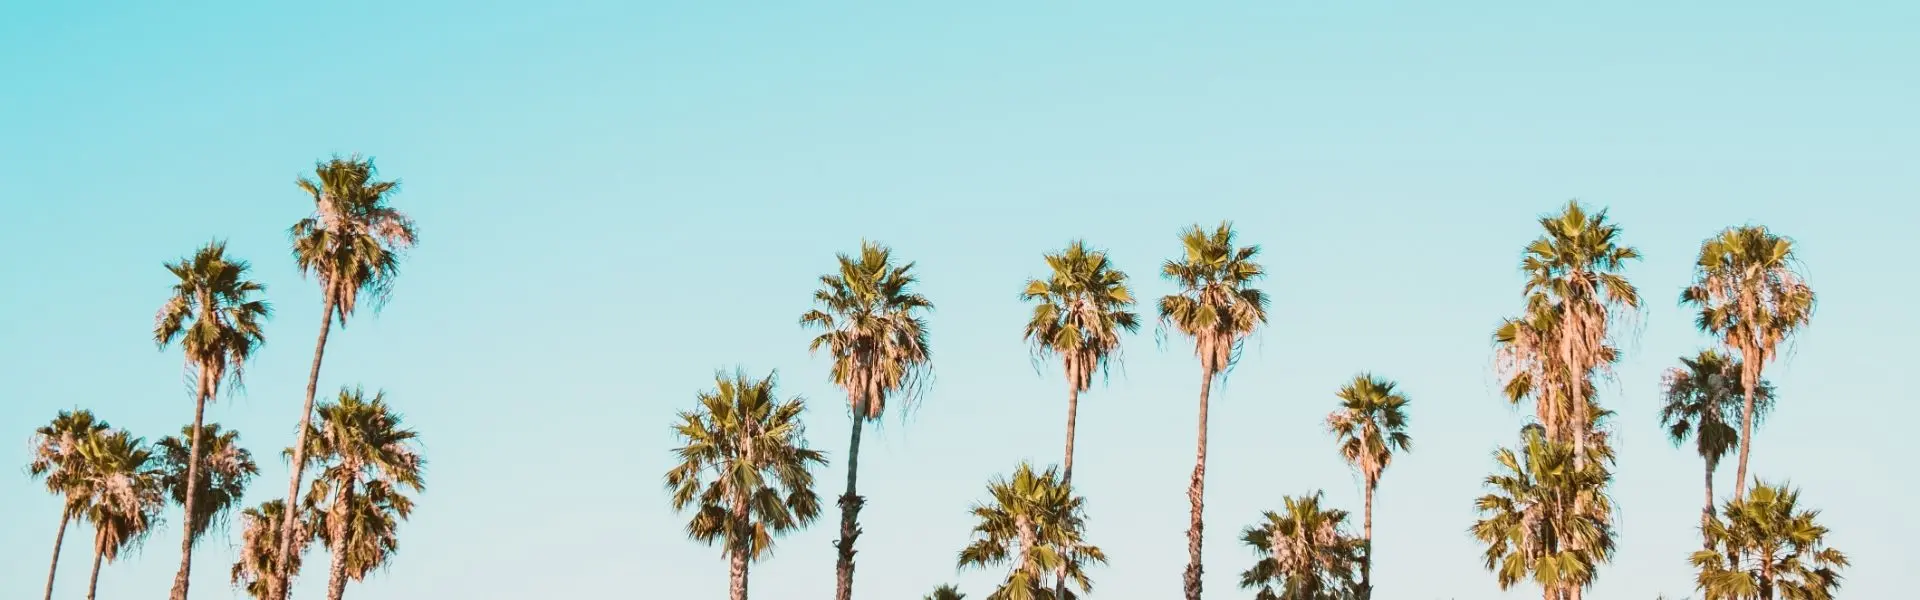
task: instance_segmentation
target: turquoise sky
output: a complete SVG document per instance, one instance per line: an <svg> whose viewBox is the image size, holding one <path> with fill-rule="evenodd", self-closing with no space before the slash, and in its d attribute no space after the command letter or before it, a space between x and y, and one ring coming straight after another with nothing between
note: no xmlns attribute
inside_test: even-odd
<svg viewBox="0 0 1920 600"><path fill-rule="evenodd" d="M667 425L723 367L779 372L782 392L809 398L809 438L836 461L819 474L824 497L844 484L846 410L795 322L834 255L872 236L917 262L931 301L937 379L925 403L867 436L858 598L914 598L947 581L983 598L998 574L953 571L985 482L1023 459L1057 460L1065 385L1051 364L1036 371L1021 340L1020 285L1073 236L1108 249L1147 299L1172 291L1156 274L1183 225L1229 219L1264 252L1274 317L1214 399L1206 549L1208 598L1245 598L1236 578L1254 559L1237 534L1287 495L1325 488L1331 503L1359 511L1358 487L1321 428L1337 385L1363 369L1397 379L1411 395L1415 450L1387 472L1376 513L1380 599L1537 598L1531 587L1500 594L1466 531L1495 447L1510 442L1527 413L1497 398L1488 332L1521 305L1518 258L1537 217L1573 197L1608 209L1647 258L1627 271L1649 302L1603 402L1617 412L1619 552L1589 597L1600 600L1687 596L1702 482L1699 459L1667 443L1656 419L1659 373L1705 343L1675 303L1700 240L1727 225L1760 222L1796 237L1822 303L1812 328L1770 374L1782 398L1752 452L1757 475L1797 483L1853 559L1846 595L1889 598L1918 586L1907 427L1919 415L1909 387L1918 285L1901 264L1920 218L1920 6L1905 2L1747 3L1139 3L779 3L778 7L681 2L452 3L16 3L0 11L0 282L0 413L1 463L25 465L25 437L61 409L82 406L154 440L192 417L178 351L156 351L148 335L169 283L161 265L218 236L253 264L278 312L243 392L209 409L263 460L248 503L278 498L319 314L317 287L295 274L284 230L312 207L291 182L330 153L367 152L404 184L395 204L418 218L423 234L389 307L335 331L321 386L383 388L424 437L430 485L389 569L349 591L354 598L721 598L727 569L718 551L687 542L660 486L674 442ZM1113 559L1094 573L1098 598L1173 598L1179 591L1198 368L1182 339L1127 338L1124 370L1083 399L1076 482L1089 498L1090 535ZM0 487L0 597L38 594L56 521L57 501L18 473ZM754 569L754 590L766 598L822 598L831 593L833 512ZM167 586L177 563L178 515L139 552L101 574L102 597L151 597ZM225 582L237 530L196 553L195 598L242 597ZM76 527L63 556L58 597L83 594L90 531ZM318 598L324 577L308 575L297 593Z"/></svg>

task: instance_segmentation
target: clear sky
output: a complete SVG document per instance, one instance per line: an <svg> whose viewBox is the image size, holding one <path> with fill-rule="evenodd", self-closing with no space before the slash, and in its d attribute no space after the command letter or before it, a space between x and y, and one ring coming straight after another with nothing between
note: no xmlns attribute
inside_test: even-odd
<svg viewBox="0 0 1920 600"><path fill-rule="evenodd" d="M818 3L747 7L708 2L425 3L15 3L0 13L0 382L0 462L24 466L26 436L59 410L79 406L154 440L192 417L179 352L155 350L148 333L169 284L162 265L217 237L253 264L277 312L244 391L210 408L263 462L247 503L279 497L318 318L318 290L294 271L284 230L312 207L292 181L330 153L366 152L403 185L395 204L418 218L423 235L388 308L335 330L321 386L382 388L424 438L430 484L388 570L349 591L355 598L719 598L727 569L718 551L687 541L660 485L675 443L667 426L724 367L779 372L782 392L809 398L809 439L836 461L818 474L824 498L844 485L846 409L796 321L833 256L871 236L916 261L930 299L937 380L922 406L865 438L858 598L915 598L945 581L983 598L999 574L953 570L986 481L1024 459L1053 462L1061 448L1065 387L1055 367L1035 369L1021 340L1023 280L1042 273L1041 255L1080 235L1110 252L1144 299L1172 291L1156 274L1184 224L1232 219L1271 270L1272 321L1214 397L1206 552L1208 597L1242 598L1236 578L1254 559L1237 534L1286 495L1324 488L1332 504L1359 511L1359 488L1321 427L1338 385L1362 369L1397 379L1411 395L1415 448L1386 474L1376 512L1380 599L1537 598L1531 587L1500 594L1466 531L1495 447L1511 442L1527 414L1496 397L1488 332L1521 305L1518 252L1537 232L1534 218L1573 197L1607 209L1647 258L1627 270L1649 303L1603 403L1617 411L1619 551L1590 598L1643 599L1690 594L1701 481L1700 459L1667 443L1656 419L1659 373L1705 343L1675 301L1700 240L1727 225L1761 222L1797 238L1822 307L1792 356L1768 372L1782 398L1752 452L1757 475L1797 483L1853 560L1846 595L1889 598L1914 588L1915 482L1905 439L1917 399L1898 374L1912 370L1917 285L1901 260L1920 221L1920 7L1864 0L1814 8L1806 3L1186 3ZM1150 330L1125 340L1125 368L1082 400L1076 481L1089 498L1090 535L1113 559L1094 573L1098 598L1171 598L1180 588L1198 367L1180 337L1157 344ZM56 522L57 500L19 473L0 489L0 597L38 594ZM832 588L834 511L753 570L753 590L765 598L826 598ZM102 597L151 597L167 586L177 563L178 514L141 551L101 573ZM242 597L225 582L237 530L197 552L195 598ZM84 593L89 532L72 530L57 596ZM324 578L310 573L297 593L317 598Z"/></svg>

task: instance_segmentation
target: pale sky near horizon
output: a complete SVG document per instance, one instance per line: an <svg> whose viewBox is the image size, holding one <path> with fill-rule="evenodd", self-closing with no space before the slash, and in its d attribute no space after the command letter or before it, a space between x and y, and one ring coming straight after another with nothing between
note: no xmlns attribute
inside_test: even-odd
<svg viewBox="0 0 1920 600"><path fill-rule="evenodd" d="M1668 443L1656 420L1660 372L1707 343L1675 301L1701 239L1730 224L1763 223L1796 238L1822 306L1792 355L1768 371L1781 396L1752 453L1757 476L1797 484L1851 559L1844 596L1888 599L1920 586L1910 542L1920 535L1904 425L1919 416L1897 373L1911 371L1917 285L1898 262L1920 221L1920 4L1865 2L1566 3L976 3L943 7L834 2L751 7L689 2L449 3L10 3L0 10L0 282L0 465L25 465L27 435L62 409L84 407L151 440L179 430L193 412L178 350L156 351L149 330L169 285L162 265L217 237L252 264L277 312L243 391L209 408L209 420L238 429L263 466L246 503L278 498L318 321L318 290L292 269L284 229L312 208L292 181L331 153L366 153L403 185L394 204L419 219L422 237L387 308L335 330L320 388L383 388L423 438L429 482L390 568L348 589L351 598L722 598L727 572L719 551L687 541L660 485L675 443L668 426L721 369L778 370L781 392L808 398L808 439L834 462L817 474L827 513L752 571L756 598L829 598L848 418L797 321L820 274L867 236L917 262L931 316L937 378L922 406L865 437L857 599L913 599L948 581L983 599L1000 574L953 569L986 482L1024 459L1055 462L1066 399L1057 367L1035 368L1021 339L1021 283L1044 272L1041 256L1080 236L1109 251L1146 300L1173 290L1157 273L1184 225L1231 219L1271 271L1272 321L1214 397L1207 495L1207 598L1248 598L1237 577L1255 559L1237 535L1284 496L1319 489L1358 516L1360 492L1321 425L1338 385L1364 369L1398 380L1410 396L1415 449L1387 471L1375 513L1381 600L1533 598L1529 585L1500 593L1467 532L1495 448L1510 443L1527 414L1497 397L1488 332L1521 305L1520 248L1538 232L1534 219L1573 198L1607 209L1646 258L1626 270L1648 303L1602 402L1616 412L1619 549L1589 599L1688 597L1703 483L1699 458ZM1113 560L1093 572L1096 599L1170 599L1180 592L1198 369L1186 342L1148 329L1125 340L1124 367L1082 399L1075 481L1089 498L1090 536ZM0 480L0 598L39 597L58 501L18 470ZM100 574L102 598L155 597L178 564L177 510L142 549ZM238 527L195 553L194 598L244 598L226 582ZM70 528L55 597L85 592L90 529ZM297 595L320 597L327 557L314 548Z"/></svg>

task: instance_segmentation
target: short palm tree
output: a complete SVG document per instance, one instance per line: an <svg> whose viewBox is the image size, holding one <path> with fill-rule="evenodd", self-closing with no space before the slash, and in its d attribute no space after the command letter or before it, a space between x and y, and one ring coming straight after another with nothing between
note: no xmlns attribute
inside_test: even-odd
<svg viewBox="0 0 1920 600"><path fill-rule="evenodd" d="M1817 522L1819 511L1798 508L1799 491L1784 485L1772 486L1757 482L1751 496L1726 503L1724 520L1711 519L1706 530L1709 547L1693 554L1691 561L1698 570L1697 589L1703 591L1707 600L1831 600L1841 583L1840 570L1850 565L1845 554L1826 545L1827 528Z"/></svg>
<svg viewBox="0 0 1920 600"><path fill-rule="evenodd" d="M876 242L863 241L858 256L838 255L838 270L820 277L821 287L814 292L815 308L801 315L800 325L822 331L810 344L810 352L825 350L832 356L831 380L846 391L853 419L847 464L847 488L838 500L841 516L836 565L836 600L851 600L856 541L859 534L858 515L865 501L857 493L858 460L863 423L881 418L890 397L901 396L909 404L916 402L932 375L925 314L934 306L914 290L917 279L912 271L914 263L896 264L889 248Z"/></svg>
<svg viewBox="0 0 1920 600"><path fill-rule="evenodd" d="M1364 487L1363 540L1364 553L1361 565L1360 598L1370 598L1373 551L1372 520L1374 498L1381 476L1396 454L1410 451L1412 443L1406 429L1408 422L1405 409L1410 400L1397 389L1395 382L1367 374L1360 374L1337 393L1342 406L1328 416L1328 427L1338 441L1342 457L1362 475Z"/></svg>
<svg viewBox="0 0 1920 600"><path fill-rule="evenodd" d="M674 510L694 512L686 530L691 538L709 544L720 542L729 561L730 599L741 600L748 598L748 565L771 551L774 536L800 529L817 518L820 511L811 469L827 462L822 452L808 448L801 419L805 404L797 397L782 401L777 396L773 374L754 380L742 372L716 375L716 389L700 394L698 409L682 412L674 431L685 444L674 451L680 462L665 474Z"/></svg>
<svg viewBox="0 0 1920 600"><path fill-rule="evenodd" d="M105 433L110 427L105 421L97 420L89 410L62 411L47 425L37 428L31 439L32 455L27 471L31 477L43 478L48 492L62 497L61 515L51 560L44 599L50 600L67 525L73 520L84 516L83 511L87 504L84 474L84 459L81 454L82 446L93 436Z"/></svg>
<svg viewBox="0 0 1920 600"><path fill-rule="evenodd" d="M1677 446L1692 438L1705 464L1705 502L1703 510L1703 528L1714 513L1713 477L1720 461L1740 443L1740 435L1734 424L1743 418L1744 393L1737 382L1742 368L1739 361L1713 350L1702 350L1695 358L1681 357L1681 366L1668 370L1663 379L1664 402L1661 412L1661 423L1667 429L1670 440ZM1772 386L1763 381L1759 388L1760 398L1756 403L1757 414L1764 415L1772 404Z"/></svg>
<svg viewBox="0 0 1920 600"><path fill-rule="evenodd" d="M316 518L315 536L326 544L333 558L329 573L328 600L339 600L349 577L358 581L382 565L397 545L393 532L399 521L409 518L413 504L404 491L423 492L425 461L417 449L417 432L403 427L401 416L393 411L382 392L368 398L361 389L342 389L337 400L317 407L318 421L305 435L308 445L305 455L320 470L304 501Z"/></svg>
<svg viewBox="0 0 1920 600"><path fill-rule="evenodd" d="M1211 384L1236 362L1244 339L1267 321L1268 296L1252 284L1266 274L1264 268L1254 260L1260 251L1258 245L1238 246L1231 223L1223 222L1210 232L1195 224L1183 231L1180 237L1184 252L1182 258L1165 262L1161 274L1181 287L1179 292L1160 299L1158 310L1162 330L1172 327L1193 340L1203 375L1199 398L1198 436L1195 466L1189 484L1190 517L1188 535L1189 564L1182 576L1186 600L1199 600L1201 593L1203 520L1208 408Z"/></svg>
<svg viewBox="0 0 1920 600"><path fill-rule="evenodd" d="M1740 376L1744 402L1734 499L1741 499L1748 474L1748 459L1752 445L1756 406L1764 367L1777 358L1781 345L1809 324L1817 299L1800 270L1793 241L1758 225L1730 228L1703 242L1696 267L1695 283L1682 293L1681 304L1698 307L1697 327L1720 338L1721 344L1738 355L1742 368Z"/></svg>
<svg viewBox="0 0 1920 600"><path fill-rule="evenodd" d="M164 501L153 454L141 438L117 430L97 434L82 441L80 453L84 464L81 484L86 503L81 514L95 526L95 549L92 572L89 580L87 598L94 600L102 560L117 561L122 552L141 543L157 524Z"/></svg>
<svg viewBox="0 0 1920 600"><path fill-rule="evenodd" d="M1070 482L1073 470L1075 430L1079 395L1090 389L1095 372L1105 372L1110 362L1120 355L1120 334L1136 331L1139 326L1137 315L1129 310L1135 302L1126 284L1127 274L1114 268L1105 253L1088 248L1084 241L1074 240L1063 252L1045 256L1052 274L1046 279L1030 279L1021 297L1035 305L1023 336L1032 344L1036 359L1056 354L1061 361L1069 386L1069 398L1063 480Z"/></svg>
<svg viewBox="0 0 1920 600"><path fill-rule="evenodd" d="M1481 517L1470 530L1486 546L1485 567L1496 575L1500 588L1504 590L1525 579L1540 585L1546 600L1577 600L1593 579L1595 566L1610 559L1614 547L1610 501L1605 490L1610 477L1600 460L1577 461L1572 443L1549 440L1538 427L1527 428L1520 452L1501 448L1495 456L1501 470L1485 479L1491 492L1475 501Z"/></svg>
<svg viewBox="0 0 1920 600"><path fill-rule="evenodd" d="M187 368L196 375L195 409L189 451L188 480L199 480L197 470L204 442L198 433L204 424L205 405L216 398L223 383L240 385L246 363L264 342L262 327L270 315L270 306L257 296L265 291L265 286L247 279L249 267L245 261L227 258L224 242L215 241L178 262L165 265L177 279L169 299L158 312L152 339L162 348L177 341L183 350ZM184 517L181 564L171 591L171 600L186 600L195 532L203 530L195 523L197 493L191 486L183 499Z"/></svg>
<svg viewBox="0 0 1920 600"><path fill-rule="evenodd" d="M959 592L957 588L950 584L938 586L932 593L925 596L922 600L964 600L965 594Z"/></svg>
<svg viewBox="0 0 1920 600"><path fill-rule="evenodd" d="M1241 539L1261 557L1252 568L1242 574L1241 588L1258 589L1256 600L1343 600L1366 597L1364 584L1355 582L1356 572L1364 563L1365 541L1354 537L1344 529L1348 512L1321 507L1322 494L1317 491L1309 495L1284 498L1285 508L1281 513L1264 512L1264 521L1246 528Z"/></svg>
<svg viewBox="0 0 1920 600"><path fill-rule="evenodd" d="M380 181L371 159L338 156L315 165L315 178L302 178L295 183L315 202L313 214L296 222L289 230L294 258L301 273L317 279L322 291L323 320L310 369L299 432L306 432L312 415L323 357L332 324L338 322L343 329L363 300L370 300L376 309L385 302L398 275L401 254L418 240L413 220L388 204L400 184L396 181ZM304 472L304 440L296 440L287 503L297 502ZM293 561L290 547L282 548L278 555ZM282 527L291 527L294 514L288 513ZM281 543L293 544L290 537ZM285 590L276 590L276 598Z"/></svg>
<svg viewBox="0 0 1920 600"><path fill-rule="evenodd" d="M1522 266L1528 277L1525 292L1540 311L1552 313L1557 331L1553 338L1556 348L1545 348L1544 358L1555 363L1564 381L1582 381L1592 372L1606 366L1611 326L1622 315L1640 309L1638 291L1621 273L1627 262L1641 258L1636 248L1620 244L1620 228L1608 220L1606 210L1590 213L1577 202L1569 202L1560 214L1540 217L1543 235L1526 247ZM1573 423L1586 423L1590 396L1583 386L1565 386L1565 404L1571 408ZM1577 456L1584 456L1589 432L1578 426L1571 432Z"/></svg>
<svg viewBox="0 0 1920 600"><path fill-rule="evenodd" d="M1048 585L1047 576L1051 573L1072 581L1084 593L1091 592L1091 581L1084 570L1087 565L1107 562L1103 550L1084 542L1084 497L1077 496L1054 468L1036 472L1030 464L1022 462L1009 477L997 478L988 485L989 501L977 504L970 511L979 520L973 529L974 540L958 554L958 566L982 568L1001 565L1011 567L1008 576L987 600L1065 600L1077 597L1062 584Z"/></svg>
<svg viewBox="0 0 1920 600"><path fill-rule="evenodd" d="M238 445L238 431L222 431L218 424L207 424L199 432L204 445L198 469L193 469L197 475L195 512L191 520L195 529L191 534L196 541L217 525L222 525L230 512L239 507L246 485L259 471L249 452ZM156 444L161 460L161 483L173 502L185 505L189 467L190 441L194 434L189 426L182 428L181 437L166 436Z"/></svg>
<svg viewBox="0 0 1920 600"><path fill-rule="evenodd" d="M314 536L309 517L296 517L292 537L295 543L289 567L284 570L278 555L281 547L285 507L283 500L272 500L255 507L246 508L241 512L242 530L239 554L230 574L231 582L256 600L268 600L281 589L280 584L298 575L301 564L301 556Z"/></svg>

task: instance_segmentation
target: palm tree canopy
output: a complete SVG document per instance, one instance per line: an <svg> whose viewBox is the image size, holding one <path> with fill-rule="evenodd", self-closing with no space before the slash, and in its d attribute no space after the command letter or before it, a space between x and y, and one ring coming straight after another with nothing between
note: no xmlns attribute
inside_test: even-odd
<svg viewBox="0 0 1920 600"><path fill-rule="evenodd" d="M172 289L172 295L158 312L153 337L155 344L164 347L177 341L182 345L188 366L208 369L215 380L225 377L239 383L246 360L265 342L262 326L271 313L270 304L256 296L265 292L265 285L247 279L248 262L227 258L225 241L213 241L190 256L164 266L178 279Z"/></svg>
<svg viewBox="0 0 1920 600"><path fill-rule="evenodd" d="M54 419L47 425L37 428L30 440L32 454L27 470L30 477L43 478L47 491L65 497L70 517L84 504L84 458L81 454L82 448L89 438L110 430L108 422L96 419L91 411L83 410L59 411Z"/></svg>
<svg viewBox="0 0 1920 600"><path fill-rule="evenodd" d="M1338 439L1340 452L1345 460L1359 470L1370 485L1378 481L1394 455L1411 449L1411 437L1406 432L1408 421L1405 410L1409 400L1392 381L1363 373L1341 388L1337 395L1341 402L1341 407L1328 416L1328 428Z"/></svg>
<svg viewBox="0 0 1920 600"><path fill-rule="evenodd" d="M98 433L82 441L79 452L84 465L80 492L87 501L80 513L95 526L100 537L102 556L109 561L116 560L122 550L137 545L157 526L164 503L155 458L144 440L119 430Z"/></svg>
<svg viewBox="0 0 1920 600"><path fill-rule="evenodd" d="M815 308L801 315L800 324L822 331L810 344L810 352L826 349L833 358L831 379L849 392L849 401L856 418L877 419L883 414L887 398L901 393L908 404L916 403L932 373L925 315L934 306L913 289L918 280L912 272L915 263L896 264L888 247L875 242L863 241L858 256L838 254L838 272L820 276L821 287L814 293Z"/></svg>
<svg viewBox="0 0 1920 600"><path fill-rule="evenodd" d="M1664 402L1660 415L1662 425L1667 428L1669 438L1676 446L1693 438L1698 454L1714 464L1738 446L1744 401L1744 393L1740 384L1741 360L1710 349L1700 351L1695 357L1680 357L1681 366L1668 370L1663 377L1662 388ZM1756 420L1769 411L1773 403L1772 385L1763 381L1756 396Z"/></svg>
<svg viewBox="0 0 1920 600"><path fill-rule="evenodd" d="M1600 460L1575 461L1573 444L1548 440L1538 426L1527 428L1520 452L1503 448L1494 455L1501 469L1484 481L1491 492L1475 501L1481 517L1469 531L1488 548L1484 554L1486 568L1495 574L1502 590L1529 578L1547 590L1581 588L1592 582L1595 566L1610 559L1614 547L1610 499L1604 489L1611 477Z"/></svg>
<svg viewBox="0 0 1920 600"><path fill-rule="evenodd" d="M301 555L314 535L312 522L315 517L306 511L295 522L295 550L290 559L289 573L279 574L280 563L278 557L286 504L281 500L273 500L256 507L248 507L241 512L242 532L238 557L230 572L231 582L256 600L266 600L282 579L297 576L301 567Z"/></svg>
<svg viewBox="0 0 1920 600"><path fill-rule="evenodd" d="M239 505L247 484L259 471L249 452L238 445L238 431L222 431L218 424L208 423L201 428L202 451L195 501L192 536L196 543L207 532L218 526L224 526L226 516ZM156 445L160 455L162 476L160 482L174 503L185 505L192 435L192 425L183 426L180 437L163 437Z"/></svg>
<svg viewBox="0 0 1920 600"><path fill-rule="evenodd" d="M1264 521L1244 530L1241 540L1262 558L1241 575L1241 588L1257 590L1257 600L1344 600L1356 594L1358 571L1364 551L1364 540L1345 531L1346 511L1321 507L1322 494L1317 491L1309 495L1286 498L1283 512L1264 512Z"/></svg>
<svg viewBox="0 0 1920 600"><path fill-rule="evenodd" d="M1769 485L1757 481L1749 496L1725 503L1724 519L1716 518L1707 523L1705 532L1710 548L1694 553L1691 560L1698 571L1697 586L1709 600L1780 597L1792 600L1831 600L1842 582L1840 571L1851 564L1843 552L1825 545L1828 529L1818 523L1819 511L1799 508L1799 491L1786 485Z"/></svg>
<svg viewBox="0 0 1920 600"><path fill-rule="evenodd" d="M755 380L740 370L731 376L717 373L715 390L700 393L698 409L682 412L674 431L685 444L674 451L680 462L666 473L665 480L675 510L694 512L686 528L690 538L710 544L720 541L727 550L743 550L754 560L771 550L774 536L800 528L818 518L820 508L811 468L827 464L824 454L807 446L802 420L804 401L797 397L782 401L778 399L774 374ZM736 517L736 501L746 501L744 521Z"/></svg>
<svg viewBox="0 0 1920 600"><path fill-rule="evenodd" d="M1632 309L1640 305L1637 289L1620 274L1628 261L1642 258L1636 248L1620 244L1620 228L1608 220L1607 211L1589 212L1576 201L1570 201L1559 215L1542 216L1539 221L1544 233L1527 246L1522 259L1523 269L1528 275L1525 291L1529 296L1540 295L1567 306L1563 308L1615 306ZM1597 349L1600 337L1587 342Z"/></svg>
<svg viewBox="0 0 1920 600"><path fill-rule="evenodd" d="M1114 268L1105 253L1088 248L1084 241L1075 240L1063 251L1045 256L1051 272L1048 278L1029 280L1021 299L1035 304L1023 336L1032 344L1036 358L1056 353L1062 360L1070 386L1079 392L1089 389L1095 371L1103 372L1120 351L1120 333L1138 331L1138 316L1129 310L1135 302L1126 284L1127 274Z"/></svg>
<svg viewBox="0 0 1920 600"><path fill-rule="evenodd" d="M363 292L369 295L377 308L386 300L397 275L401 254L417 242L416 226L410 217L388 205L399 184L395 181L379 181L372 160L357 156L337 157L316 164L314 178L300 178L296 184L314 199L315 213L295 223L289 231L296 263L302 274L314 276L334 303L334 316L342 327L356 308Z"/></svg>
<svg viewBox="0 0 1920 600"><path fill-rule="evenodd" d="M361 389L342 389L336 401L321 404L316 411L320 419L308 429L308 459L321 467L302 505L316 516L312 534L331 546L335 529L344 527L347 574L357 580L376 569L397 549L396 525L410 516L414 504L404 491L423 492L425 460L416 448L418 433L403 426L401 417L387 402L384 392L377 392L369 399ZM342 485L348 490L346 506L334 506L340 501ZM345 513L345 522L331 521L335 512Z"/></svg>
<svg viewBox="0 0 1920 600"><path fill-rule="evenodd" d="M348 498L346 507L340 512L343 523L339 525L345 533L344 560L348 577L360 582L384 565L399 550L397 533L400 522L408 518L413 510L413 501L387 480L375 479L362 484ZM332 506L318 503L323 498L334 499L335 482L323 480L314 484L315 492L310 494L306 503L313 522L310 536L325 546L332 547L336 530L335 513Z"/></svg>
<svg viewBox="0 0 1920 600"><path fill-rule="evenodd" d="M922 600L964 600L965 594L959 592L957 588L950 584L938 586L932 593L925 596Z"/></svg>
<svg viewBox="0 0 1920 600"><path fill-rule="evenodd" d="M1681 303L1699 308L1696 324L1702 330L1719 336L1730 349L1745 352L1749 346L1759 355L1743 356L1744 360L1764 363L1773 359L1779 345L1789 336L1809 322L1816 305L1815 295L1800 271L1793 240L1770 232L1765 226L1744 226L1727 229L1703 242L1696 266L1696 283L1682 292Z"/></svg>
<svg viewBox="0 0 1920 600"><path fill-rule="evenodd" d="M973 529L974 540L958 553L958 566L983 568L1010 564L1012 571L988 600L1057 600L1045 577L1064 568L1065 574L1083 593L1091 591L1092 583L1084 569L1087 565L1107 563L1103 550L1084 542L1084 498L1076 495L1054 467L1037 473L1029 463L1022 462L1009 477L999 477L988 484L989 501L975 504L970 511L978 521Z"/></svg>
<svg viewBox="0 0 1920 600"><path fill-rule="evenodd" d="M1211 233L1194 224L1183 231L1180 237L1184 251L1183 259L1166 261L1161 274L1181 287L1178 293L1161 297L1158 310L1162 327L1173 327L1194 340L1196 355L1209 375L1222 372L1237 360L1242 340L1267 321L1268 295L1251 285L1265 275L1264 268L1254 260L1261 249L1257 245L1237 246L1231 222L1221 222Z"/></svg>

